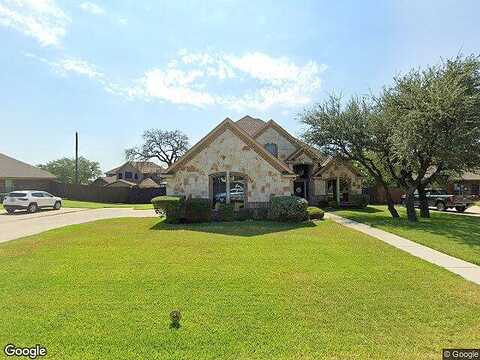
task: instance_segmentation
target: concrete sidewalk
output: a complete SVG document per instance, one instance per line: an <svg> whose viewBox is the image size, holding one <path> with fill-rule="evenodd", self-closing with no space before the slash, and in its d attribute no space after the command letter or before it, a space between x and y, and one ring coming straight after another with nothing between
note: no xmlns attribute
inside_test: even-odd
<svg viewBox="0 0 480 360"><path fill-rule="evenodd" d="M84 223L104 219L126 217L152 217L157 216L153 210L137 210L126 208L104 208L100 209L62 209L62 211L44 211L33 214L22 214L14 215L0 214L0 243L35 234L45 231L69 225Z"/></svg>
<svg viewBox="0 0 480 360"><path fill-rule="evenodd" d="M330 213L326 213L326 218L330 219L338 223L376 238L399 249L407 252L412 255L444 268L463 277L468 280L480 285L480 266L462 260L445 254L425 246L406 239L388 232L348 219Z"/></svg>

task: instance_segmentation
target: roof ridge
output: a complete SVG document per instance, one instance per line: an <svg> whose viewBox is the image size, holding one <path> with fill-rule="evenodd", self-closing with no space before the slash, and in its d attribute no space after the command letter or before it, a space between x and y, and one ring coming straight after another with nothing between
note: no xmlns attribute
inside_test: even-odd
<svg viewBox="0 0 480 360"><path fill-rule="evenodd" d="M184 162L189 160L197 150L200 151L204 149L202 147L208 139L208 138L215 135L222 127L227 126L231 126L235 130L241 134L244 138L253 144L256 148L256 152L258 153L274 167L276 167L280 172L279 168L288 173L292 173L291 169L286 164L275 157L266 150L250 135L233 121L227 117L218 125L206 135L201 139L185 154L165 171L167 174L172 172L179 166ZM244 142L246 141L242 139ZM274 164L278 166L272 165Z"/></svg>

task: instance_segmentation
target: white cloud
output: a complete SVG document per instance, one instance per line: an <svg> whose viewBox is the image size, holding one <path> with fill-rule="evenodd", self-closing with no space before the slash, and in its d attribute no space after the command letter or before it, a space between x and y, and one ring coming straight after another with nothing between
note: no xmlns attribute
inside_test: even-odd
<svg viewBox="0 0 480 360"><path fill-rule="evenodd" d="M138 96L146 98L154 98L177 104L186 104L201 107L214 104L215 100L213 96L198 89L195 89L193 84L196 79L204 75L201 71L197 70L186 72L173 68L165 70L157 69L151 70L145 73L144 77L139 82L139 86L131 90L129 94L134 97Z"/></svg>
<svg viewBox="0 0 480 360"><path fill-rule="evenodd" d="M94 79L110 92L131 99L156 100L181 105L189 105L201 108L215 105L242 112L248 110L266 111L273 107L288 109L309 104L321 85L321 73L326 69L325 65L310 61L302 65L297 64L285 57L276 58L260 52L249 53L241 56L219 53L190 53L183 49L178 55L164 66L150 69L137 79L128 81L129 85L121 86L92 64L80 59L66 58L53 62L31 55L27 55L49 64L55 71L63 76L74 74Z"/></svg>
<svg viewBox="0 0 480 360"><path fill-rule="evenodd" d="M241 57L229 55L225 57L234 68L261 82L262 85L257 89L237 98L229 99L226 104L230 108L240 111L246 108L250 108L263 111L274 106L291 107L308 104L312 101L311 96L314 92L320 88L321 84L320 74L327 69L326 65L321 64L311 61L302 66L297 65L287 58L283 57L275 58L263 53L255 52L246 54Z"/></svg>
<svg viewBox="0 0 480 360"><path fill-rule="evenodd" d="M101 15L105 14L105 10L103 8L96 4L91 2L82 2L79 7L86 12L90 13L94 15Z"/></svg>
<svg viewBox="0 0 480 360"><path fill-rule="evenodd" d="M98 71L95 66L83 60L72 58L66 58L54 64L59 71L64 74L71 73L75 73L79 75L83 75L93 79L97 79L104 78L104 74Z"/></svg>
<svg viewBox="0 0 480 360"><path fill-rule="evenodd" d="M239 111L250 109L264 111L274 106L289 108L309 104L312 100L312 96L321 86L320 74L327 69L325 65L310 61L303 65L298 65L286 57L280 57L276 58L264 53L258 52L249 53L239 56L221 53L192 53L184 49L179 52L179 59L172 60L168 65L168 70L166 74L160 69L147 73L141 83L132 96L141 94L145 97L157 97L170 102L202 106L217 104ZM240 95L223 91L220 95L197 90L210 88L215 81L228 89L228 84L232 84L236 88L242 88ZM193 73L197 74L186 82L181 81L186 75ZM170 90L176 95L169 99ZM248 84L246 89L241 84ZM183 75L179 77L178 72Z"/></svg>
<svg viewBox="0 0 480 360"><path fill-rule="evenodd" d="M94 65L84 60L75 58L68 58L68 57L54 61L49 60L31 53L25 53L25 56L35 59L46 64L57 74L64 77L69 77L70 75L85 76L99 83L104 89L110 93L122 96L129 98L128 91L129 93L129 88L120 85L110 79Z"/></svg>
<svg viewBox="0 0 480 360"><path fill-rule="evenodd" d="M62 38L65 36L67 26L71 21L69 17L57 6L54 0L4 0L0 5L0 25L9 27L35 39L43 46L59 46Z"/></svg>
<svg viewBox="0 0 480 360"><path fill-rule="evenodd" d="M230 55L227 55L226 58L234 67L260 80L276 81L277 80L294 80L298 75L301 70L299 67L285 57L275 58L263 53L255 52L253 53L248 53L239 57Z"/></svg>

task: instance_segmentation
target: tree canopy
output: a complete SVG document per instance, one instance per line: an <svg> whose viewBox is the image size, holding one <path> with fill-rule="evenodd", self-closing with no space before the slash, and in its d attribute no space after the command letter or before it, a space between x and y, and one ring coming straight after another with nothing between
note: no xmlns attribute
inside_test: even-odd
<svg viewBox="0 0 480 360"><path fill-rule="evenodd" d="M169 167L189 149L189 139L187 135L178 130L171 131L158 129L148 129L143 134L143 144L140 146L124 150L127 160L140 160L144 161L155 158Z"/></svg>
<svg viewBox="0 0 480 360"><path fill-rule="evenodd" d="M51 161L45 164L38 165L38 167L47 171L57 176L58 180L65 183L75 183L75 159L66 157L60 159ZM91 161L83 157L79 157L79 184L89 184L98 177L102 175L99 163L95 161Z"/></svg>
<svg viewBox="0 0 480 360"><path fill-rule="evenodd" d="M414 192L418 190L424 205L428 202L423 196L426 187L439 179L480 168L480 62L477 56L459 56L435 66L431 66L424 70L413 70L402 76L394 78L393 84L383 90L379 96L372 96L365 98L353 98L343 104L339 97L331 96L328 100L305 112L302 117L302 122L308 126L304 138L333 155L340 156L356 161L361 165L385 188L387 183L394 182L407 193L407 212L410 220L415 221L416 215L413 205ZM423 205L421 213L428 217L428 207Z"/></svg>

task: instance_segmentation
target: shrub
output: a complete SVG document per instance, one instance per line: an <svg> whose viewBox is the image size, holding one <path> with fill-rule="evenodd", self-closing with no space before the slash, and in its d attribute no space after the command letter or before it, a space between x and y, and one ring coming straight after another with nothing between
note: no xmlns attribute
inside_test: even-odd
<svg viewBox="0 0 480 360"><path fill-rule="evenodd" d="M307 210L310 219L323 219L324 217L324 211L317 207L308 207Z"/></svg>
<svg viewBox="0 0 480 360"><path fill-rule="evenodd" d="M287 221L298 222L308 220L308 214L307 210L308 206L308 202L304 199L296 196L274 196L271 201L271 215L274 220L281 221Z"/></svg>
<svg viewBox="0 0 480 360"><path fill-rule="evenodd" d="M235 220L234 213L234 204L229 204L223 203L219 205L218 212L218 220L221 221L231 221Z"/></svg>
<svg viewBox="0 0 480 360"><path fill-rule="evenodd" d="M257 220L266 220L270 219L270 209L265 207L259 207L261 208L256 208L252 209L252 219Z"/></svg>
<svg viewBox="0 0 480 360"><path fill-rule="evenodd" d="M252 213L251 209L245 208L241 208L234 212L234 219L238 221L243 221L247 220L252 219Z"/></svg>
<svg viewBox="0 0 480 360"><path fill-rule="evenodd" d="M168 223L190 223L207 222L211 220L211 208L209 199L195 198L191 198L185 199L184 197L170 196L161 196L155 198L151 201L157 213L165 216Z"/></svg>
<svg viewBox="0 0 480 360"><path fill-rule="evenodd" d="M363 194L351 194L350 197L350 202L352 206L352 207L359 208L365 208L368 204L368 196Z"/></svg>
<svg viewBox="0 0 480 360"><path fill-rule="evenodd" d="M178 196L160 196L152 199L151 201L155 210L157 214L164 215L166 218L166 222L171 223L180 223L185 216L185 198Z"/></svg>
<svg viewBox="0 0 480 360"><path fill-rule="evenodd" d="M207 222L211 221L211 217L212 213L211 204L209 199L199 198L188 198L185 202L185 210L184 221L188 223L194 223Z"/></svg>

